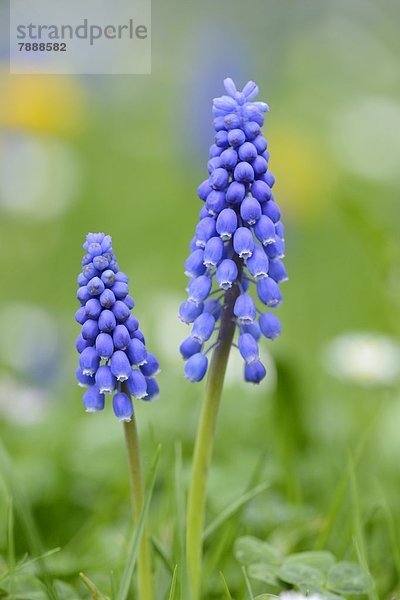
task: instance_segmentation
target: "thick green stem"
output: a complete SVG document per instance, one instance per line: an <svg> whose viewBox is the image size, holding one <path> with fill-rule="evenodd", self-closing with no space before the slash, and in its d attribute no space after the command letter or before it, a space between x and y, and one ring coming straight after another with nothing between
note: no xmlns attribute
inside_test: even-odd
<svg viewBox="0 0 400 600"><path fill-rule="evenodd" d="M202 535L204 527L207 478L211 459L218 411L227 363L235 329L233 309L235 301L239 294L239 289L236 284L226 293L217 345L213 353L209 368L205 397L201 414L195 445L190 487L188 496L187 517L187 564L191 596L191 600L199 600L201 591L202 547Z"/></svg>
<svg viewBox="0 0 400 600"><path fill-rule="evenodd" d="M137 523L143 506L144 498L144 487L140 461L139 442L135 416L130 422L124 422L124 429L128 458L131 492L132 507L134 522ZM138 557L138 600L153 600L153 594L151 572L151 568L150 549L147 525L144 530Z"/></svg>

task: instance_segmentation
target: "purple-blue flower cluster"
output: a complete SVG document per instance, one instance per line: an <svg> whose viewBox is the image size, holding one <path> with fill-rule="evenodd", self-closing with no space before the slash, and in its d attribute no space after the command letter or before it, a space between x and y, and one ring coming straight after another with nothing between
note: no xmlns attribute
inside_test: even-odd
<svg viewBox="0 0 400 600"><path fill-rule="evenodd" d="M213 101L215 136L208 163L209 177L198 187L198 196L204 203L190 248L191 252L185 263L185 274L189 277L188 298L180 307L179 314L182 321L192 325L190 336L179 347L185 362L185 376L193 382L202 380L208 367L206 343L210 341L221 322L221 316L229 301L234 302L232 314L238 329L237 347L244 360L244 375L247 382L259 383L267 372L259 357L258 341L262 335L272 340L281 334L280 320L273 313L260 311L250 292L250 286L254 284L260 303L270 309L276 309L283 301L279 285L288 278L282 261L285 249L284 230L279 209L272 192L275 180L268 167L269 157L266 140L261 130L268 107L265 103L252 101L258 94L258 86L250 80L240 92L231 79L225 79L224 84L227 94Z"/></svg>
<svg viewBox="0 0 400 600"><path fill-rule="evenodd" d="M79 366L76 372L79 385L87 388L82 400L87 412L96 412L104 408L106 394L113 394L113 407L115 415L122 421L130 421L134 411L131 398L149 400L158 394L159 388L154 376L159 371L159 365L155 356L147 351L144 337L139 328L139 321L130 311L134 306L134 300L129 294L128 277L120 270L113 251L111 237L102 233L89 233L83 246L86 252L82 260L82 270L78 277L78 286L77 297L81 305L75 315L76 321L82 325L81 333L76 342L76 347L79 353Z"/></svg>

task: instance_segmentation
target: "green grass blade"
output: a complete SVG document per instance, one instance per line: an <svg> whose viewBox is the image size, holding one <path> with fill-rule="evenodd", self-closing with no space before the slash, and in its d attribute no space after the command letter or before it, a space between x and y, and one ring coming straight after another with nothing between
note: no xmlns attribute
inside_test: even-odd
<svg viewBox="0 0 400 600"><path fill-rule="evenodd" d="M226 600L232 600L232 597L227 583L224 575L222 571L219 572L219 573L223 583Z"/></svg>
<svg viewBox="0 0 400 600"><path fill-rule="evenodd" d="M175 445L175 463L174 467L175 501L175 538L177 541L177 550L174 558L176 563L179 564L180 578L180 592L179 596L180 600L185 600L188 595L188 583L186 577L186 557L185 538L186 524L185 520L186 512L186 486L184 476L182 449L181 441L177 441Z"/></svg>
<svg viewBox="0 0 400 600"><path fill-rule="evenodd" d="M179 440L175 445L175 469L174 469L175 485L176 521L176 533L179 545L179 552L182 558L185 553L185 489L183 473L183 463L181 442Z"/></svg>
<svg viewBox="0 0 400 600"><path fill-rule="evenodd" d="M147 516L148 514L152 495L154 487L161 450L161 446L159 446L149 474L149 483L140 515L130 545L126 565L123 571L118 590L116 600L126 600L128 597L131 581L134 570Z"/></svg>
<svg viewBox="0 0 400 600"><path fill-rule="evenodd" d="M170 574L172 577L174 572L175 567L173 563L160 543L155 537L151 538L152 545L156 553L159 557L167 570Z"/></svg>
<svg viewBox="0 0 400 600"><path fill-rule="evenodd" d="M111 598L115 598L116 596L116 588L115 575L113 570L111 570L110 573L110 584L111 594Z"/></svg>
<svg viewBox="0 0 400 600"><path fill-rule="evenodd" d="M362 522L361 511L357 486L355 470L355 464L351 455L349 458L349 475L352 499L353 507L353 523L355 539L355 543L358 559L361 567L366 573L370 574L364 532ZM379 600L374 586L372 590L368 594L369 600Z"/></svg>
<svg viewBox="0 0 400 600"><path fill-rule="evenodd" d="M15 477L15 471L10 458L4 445L0 442L0 472L3 476L4 484L9 495L13 500L15 511L24 530L30 552L36 558L39 568L39 576L43 583L47 594L50 600L59 600L59 597L45 563L42 557L46 555L43 550L43 545L35 522L29 502Z"/></svg>
<svg viewBox="0 0 400 600"><path fill-rule="evenodd" d="M338 483L331 504L329 508L328 515L323 528L319 534L314 545L314 550L321 550L326 547L327 542L333 528L340 508L343 502L350 476L349 469L344 469L343 474ZM353 460L354 462L355 469L361 460L367 442L373 428L383 408L379 407L373 416L369 424L356 447Z"/></svg>
<svg viewBox="0 0 400 600"><path fill-rule="evenodd" d="M173 572L172 580L171 585L169 596L169 600L175 600L175 596L177 577L178 565L175 565Z"/></svg>
<svg viewBox="0 0 400 600"><path fill-rule="evenodd" d="M14 525L14 515L12 498L8 498L7 525L7 540L8 562L8 567L10 595L13 596L13 587L14 571L16 563L15 552Z"/></svg>
<svg viewBox="0 0 400 600"><path fill-rule="evenodd" d="M242 568L243 575L245 580L246 586L249 596L250 600L254 600L254 595L251 586L246 570L244 566Z"/></svg>
<svg viewBox="0 0 400 600"><path fill-rule="evenodd" d="M206 581L211 580L216 572L220 569L226 555L227 549L233 545L236 536L232 527L225 527L216 539L215 543L211 544L209 549L204 558L204 576Z"/></svg>
<svg viewBox="0 0 400 600"><path fill-rule="evenodd" d="M59 547L48 551L37 557L27 560L27 555L21 560L17 563L15 565L13 569L12 573L15 574L21 571L34 564L42 561L52 555L60 551L62 549ZM10 569L5 570L0 576L0 582L7 579L11 576Z"/></svg>
<svg viewBox="0 0 400 600"><path fill-rule="evenodd" d="M82 581L90 591L92 596L92 600L109 600L109 598L102 593L97 587L92 580L89 579L85 574L81 572L79 576Z"/></svg>
<svg viewBox="0 0 400 600"><path fill-rule="evenodd" d="M382 504L383 511L387 526L390 541L392 550L392 555L393 561L397 576L397 580L400 581L400 545L397 531L396 530L396 524L394 516L386 497L382 489L381 488Z"/></svg>
<svg viewBox="0 0 400 600"><path fill-rule="evenodd" d="M269 482L263 482L251 490L245 493L225 508L206 528L203 535L203 541L205 540L221 526L225 522L236 513L244 506L259 494L266 490L269 486Z"/></svg>

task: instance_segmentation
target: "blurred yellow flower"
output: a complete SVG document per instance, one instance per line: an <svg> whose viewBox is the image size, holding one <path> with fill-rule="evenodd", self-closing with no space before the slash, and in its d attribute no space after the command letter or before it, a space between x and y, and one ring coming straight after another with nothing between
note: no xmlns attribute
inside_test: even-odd
<svg viewBox="0 0 400 600"><path fill-rule="evenodd" d="M285 213L298 220L308 220L318 218L327 207L330 200L330 193L334 179L327 157L318 145L308 133L292 127L288 129L287 125L276 121L268 133L269 145L271 149L271 170L276 178L276 194L278 202L284 209Z"/></svg>
<svg viewBox="0 0 400 600"><path fill-rule="evenodd" d="M84 113L84 96L82 88L77 79L73 77L41 76L12 76L4 71L0 71L0 87L2 91L0 98L0 127L40 133L60 135L74 135L82 129Z"/></svg>

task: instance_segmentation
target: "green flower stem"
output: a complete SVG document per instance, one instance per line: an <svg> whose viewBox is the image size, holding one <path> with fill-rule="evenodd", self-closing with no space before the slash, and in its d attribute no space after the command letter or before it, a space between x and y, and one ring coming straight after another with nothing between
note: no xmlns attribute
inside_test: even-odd
<svg viewBox="0 0 400 600"><path fill-rule="evenodd" d="M139 441L135 415L132 420L123 424L128 457L129 472L131 488L132 509L133 513L134 523L137 523L143 506L144 498L144 487L140 461ZM138 598L141 600L153 600L154 596L152 586L150 548L147 527L145 527L138 556Z"/></svg>
<svg viewBox="0 0 400 600"><path fill-rule="evenodd" d="M187 516L187 563L189 582L191 593L191 600L196 600L200 599L202 560L202 536L204 527L207 478L211 460L218 411L229 354L234 334L235 328L233 309L235 301L239 294L239 289L236 285L226 292L217 345L213 352L210 363L205 395L195 445L191 478L188 497Z"/></svg>

